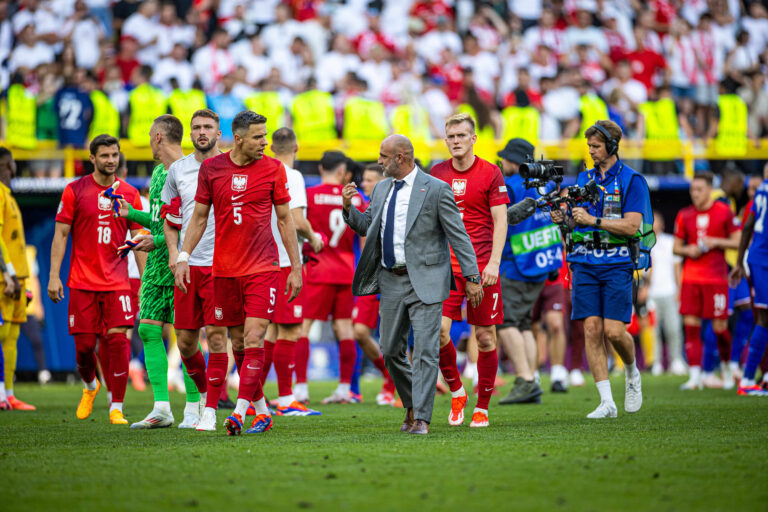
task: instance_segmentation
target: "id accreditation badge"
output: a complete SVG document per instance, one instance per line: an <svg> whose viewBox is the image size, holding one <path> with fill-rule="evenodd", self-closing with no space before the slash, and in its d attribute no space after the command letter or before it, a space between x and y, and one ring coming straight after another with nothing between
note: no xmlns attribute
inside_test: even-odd
<svg viewBox="0 0 768 512"><path fill-rule="evenodd" d="M618 219L622 218L621 205L621 195L618 193L605 193L603 200L603 208L602 217L612 219Z"/></svg>

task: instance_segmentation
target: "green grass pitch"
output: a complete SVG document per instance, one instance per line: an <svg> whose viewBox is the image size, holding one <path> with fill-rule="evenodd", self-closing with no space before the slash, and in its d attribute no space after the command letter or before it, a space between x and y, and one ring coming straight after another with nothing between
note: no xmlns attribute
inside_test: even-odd
<svg viewBox="0 0 768 512"><path fill-rule="evenodd" d="M39 407L37 412L0 412L0 511L58 510L119 511L319 510L348 511L438 510L443 511L537 510L768 511L768 398L737 397L734 391L678 392L682 378L643 376L644 406L638 414L623 413L623 376L611 380L620 416L613 420L588 420L584 417L599 403L593 383L560 396L545 392L542 405L498 406L492 398L489 429L468 429L474 398L470 398L464 427L448 427L449 397L437 397L431 435L425 437L400 434L403 410L374 405L379 381L364 381L365 404L317 406L333 389L334 383L311 383L312 402L325 414L317 418L275 418L275 427L266 434L229 438L221 426L215 434L169 429L142 432L108 424L105 392L99 394L92 417L82 422L74 418L81 387L17 385L17 395ZM151 393L128 392L125 411L130 422L139 420L151 409ZM182 418L183 394L173 393L172 403L177 422ZM267 384L268 396L276 395L275 384ZM219 424L226 415L219 411Z"/></svg>

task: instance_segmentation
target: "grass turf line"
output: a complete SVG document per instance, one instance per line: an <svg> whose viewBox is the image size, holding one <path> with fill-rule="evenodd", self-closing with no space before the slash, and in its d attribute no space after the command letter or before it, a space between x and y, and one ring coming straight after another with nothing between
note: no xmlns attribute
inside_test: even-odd
<svg viewBox="0 0 768 512"><path fill-rule="evenodd" d="M768 399L735 396L735 391L680 392L677 388L684 378L643 376L644 404L639 414L623 413L623 377L611 379L620 418L613 420L588 420L584 417L599 403L593 383L560 396L545 392L542 405L498 406L492 398L489 429L468 429L475 398L470 396L464 427L448 427L449 397L437 397L430 437L412 436L398 433L404 411L374 404L379 382L363 382L365 404L321 406L318 401L332 392L335 383L311 383L312 405L324 413L320 418L274 417L275 427L265 434L229 438L221 425L226 411L219 411L217 433L196 432L175 428L139 432L108 424L105 392L100 392L90 419L76 420L75 411L81 387L54 384L43 388L20 384L16 394L39 407L37 412L0 412L0 464L3 486L0 510L200 510L244 509L289 510L475 510L490 506L494 510L763 510L768 500L768 487L763 483L768 455ZM152 394L127 391L126 414L130 422L141 420L152 407ZM183 394L173 393L171 399L177 425L183 417ZM272 398L277 392L273 382L265 389Z"/></svg>

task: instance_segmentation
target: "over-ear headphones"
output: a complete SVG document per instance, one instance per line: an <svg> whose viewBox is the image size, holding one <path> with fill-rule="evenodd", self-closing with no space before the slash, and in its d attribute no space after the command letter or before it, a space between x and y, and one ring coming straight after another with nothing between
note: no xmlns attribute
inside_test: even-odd
<svg viewBox="0 0 768 512"><path fill-rule="evenodd" d="M602 126L598 124L594 124L593 127L602 134L605 138L606 149L609 156L615 155L618 150L618 141Z"/></svg>

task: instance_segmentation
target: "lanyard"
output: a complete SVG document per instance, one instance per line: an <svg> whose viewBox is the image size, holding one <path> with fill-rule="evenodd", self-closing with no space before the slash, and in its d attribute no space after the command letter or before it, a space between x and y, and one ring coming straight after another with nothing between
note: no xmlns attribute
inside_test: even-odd
<svg viewBox="0 0 768 512"><path fill-rule="evenodd" d="M588 178L593 179L599 188L602 192L600 199L600 208L599 213L603 214L602 213L604 206L604 197L607 191L606 188L598 183L596 172L592 174L587 170ZM623 170L624 166L623 161L619 160L620 164L621 164L619 169L616 173L613 180L613 184L614 194L620 194L619 179Z"/></svg>

